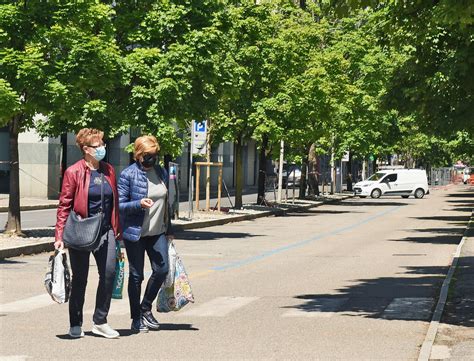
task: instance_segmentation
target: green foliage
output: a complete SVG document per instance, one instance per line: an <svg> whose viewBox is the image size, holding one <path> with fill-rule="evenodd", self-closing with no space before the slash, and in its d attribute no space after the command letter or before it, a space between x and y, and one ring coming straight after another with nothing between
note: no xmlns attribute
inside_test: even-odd
<svg viewBox="0 0 474 361"><path fill-rule="evenodd" d="M248 1L188 0L96 1L86 2L31 1L1 2L0 8L0 119L3 124L14 116L21 116L22 130L33 126L43 135L54 135L88 126L102 127L110 137L135 126L158 137L164 152L178 156L189 133L189 125L192 119L210 119L212 142L268 139L270 148L277 153L280 139L285 139L289 158L302 159L315 141L318 152L326 152L332 146L338 156L350 148L355 157L394 152L421 159L443 162L450 157L469 157L474 122L473 33L474 6L469 0L423 0L403 1L393 0L309 1L304 11L289 1ZM438 154L437 148L450 150ZM34 118L40 112L47 117Z"/></svg>
<svg viewBox="0 0 474 361"><path fill-rule="evenodd" d="M19 97L18 95L4 79L0 79L0 125L4 125L9 121L13 114L17 112L20 106Z"/></svg>
<svg viewBox="0 0 474 361"><path fill-rule="evenodd" d="M120 111L114 93L121 80L121 58L114 40L114 29L111 19L114 11L107 5L96 2L32 2L20 1L13 4L0 5L0 76L4 78L21 99L20 105L12 109L6 117L21 116L21 129L34 127L43 135L57 135L66 131L73 131L85 126L94 126L105 130L108 135L114 135L121 127ZM34 117L38 112L48 117L46 121L33 122Z"/></svg>

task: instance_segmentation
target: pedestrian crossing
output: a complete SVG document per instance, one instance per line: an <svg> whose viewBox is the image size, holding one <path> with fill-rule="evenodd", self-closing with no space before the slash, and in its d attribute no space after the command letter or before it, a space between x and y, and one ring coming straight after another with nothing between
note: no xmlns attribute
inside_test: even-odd
<svg viewBox="0 0 474 361"><path fill-rule="evenodd" d="M259 300L259 297L219 297L212 300L197 306L189 309L180 314L181 317L224 317L237 310L246 306L255 301Z"/></svg>
<svg viewBox="0 0 474 361"><path fill-rule="evenodd" d="M23 313L28 312L45 307L52 305L54 303L49 295L45 293L40 295L31 297L24 299L4 304L0 304L0 314L9 313Z"/></svg>
<svg viewBox="0 0 474 361"><path fill-rule="evenodd" d="M274 304L270 304L268 298L264 297L220 296L202 303L190 304L181 311L175 314L177 317L190 319L195 318L216 318L229 317L237 313L247 313L249 307L260 309L264 312L270 309L272 313L286 319L297 318L327 318L357 314L350 305L355 300L348 297L340 297L336 295L332 297L314 297L295 304L295 298L290 297L280 299ZM435 299L423 297L399 298L387 299L380 312L360 312L361 315L390 320L417 320L426 321L430 320L433 308L435 304ZM0 314L7 314L24 313L51 306L56 305L48 295L44 294L0 305ZM123 299L112 301L109 315L122 316L128 316L130 311L128 299L125 294ZM92 315L95 309L87 308L83 314ZM372 301L369 297L363 300L363 304L370 305ZM284 305L277 305L283 301ZM361 299L356 299L360 303Z"/></svg>

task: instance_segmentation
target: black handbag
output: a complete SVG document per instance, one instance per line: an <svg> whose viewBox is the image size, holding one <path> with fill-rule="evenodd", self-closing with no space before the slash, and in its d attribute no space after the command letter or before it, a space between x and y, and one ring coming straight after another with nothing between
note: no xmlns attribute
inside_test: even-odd
<svg viewBox="0 0 474 361"><path fill-rule="evenodd" d="M70 211L63 233L63 241L68 248L83 251L95 251L100 245L105 214L104 211L104 194L103 187L104 177L101 173L101 206L99 213L87 218L82 218L73 210Z"/></svg>

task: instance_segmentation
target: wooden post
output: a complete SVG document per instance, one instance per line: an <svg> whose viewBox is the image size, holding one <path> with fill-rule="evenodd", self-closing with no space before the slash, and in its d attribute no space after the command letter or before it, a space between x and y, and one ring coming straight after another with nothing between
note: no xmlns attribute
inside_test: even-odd
<svg viewBox="0 0 474 361"><path fill-rule="evenodd" d="M195 190L196 196L196 210L199 211L199 192L200 174L200 163L199 165L197 161L196 164L196 192Z"/></svg>
<svg viewBox="0 0 474 361"><path fill-rule="evenodd" d="M199 189L200 167L202 166L206 166L210 168L212 166L218 166L219 168L218 192L218 209L220 212L221 193L222 175L222 171L223 163L221 162L195 162L196 170L196 208L200 207L199 206ZM210 207L206 206L206 210L209 210Z"/></svg>
<svg viewBox="0 0 474 361"><path fill-rule="evenodd" d="M211 138L210 140L211 134L209 130L207 133L207 149L206 156L208 165L206 167L206 211L209 211L210 207L210 186L211 168L210 163L211 165ZM210 128L210 119L208 119L207 121L207 125L208 131Z"/></svg>
<svg viewBox="0 0 474 361"><path fill-rule="evenodd" d="M222 164L219 164L218 182L218 210L220 213L221 207L221 199L222 181L222 172L223 174Z"/></svg>
<svg viewBox="0 0 474 361"><path fill-rule="evenodd" d="M206 211L209 211L210 207L210 183L211 169L210 165L207 165L206 168ZM208 163L210 163L209 160Z"/></svg>

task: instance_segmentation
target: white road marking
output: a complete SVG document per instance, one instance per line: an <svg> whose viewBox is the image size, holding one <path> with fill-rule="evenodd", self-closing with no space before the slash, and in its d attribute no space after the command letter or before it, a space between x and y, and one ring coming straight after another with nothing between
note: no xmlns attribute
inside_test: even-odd
<svg viewBox="0 0 474 361"><path fill-rule="evenodd" d="M31 358L31 356L25 355L11 355L7 356L0 356L0 361L24 361L30 358Z"/></svg>
<svg viewBox="0 0 474 361"><path fill-rule="evenodd" d="M296 306L292 309L283 314L282 317L291 317L322 318L328 318L334 315L343 304L349 300L349 298L319 298L315 299L308 300L306 304Z"/></svg>
<svg viewBox="0 0 474 361"><path fill-rule="evenodd" d="M430 319L435 300L432 298L413 297L415 298L394 298L392 302L388 305L384 312L383 311L382 317L386 319L409 320L428 320Z"/></svg>
<svg viewBox="0 0 474 361"><path fill-rule="evenodd" d="M4 304L0 304L0 313L23 313L31 311L37 309L49 306L56 304L47 293L40 295L8 303Z"/></svg>
<svg viewBox="0 0 474 361"><path fill-rule="evenodd" d="M130 314L130 309L129 302L128 298L125 298L121 299L112 299L110 308L109 313L109 315L126 315ZM94 308L90 309L89 309L84 312L85 315L92 315L94 312Z"/></svg>
<svg viewBox="0 0 474 361"><path fill-rule="evenodd" d="M208 302L196 306L178 315L184 317L192 316L203 317L222 317L226 316L232 312L249 304L255 301L260 297L218 297Z"/></svg>

